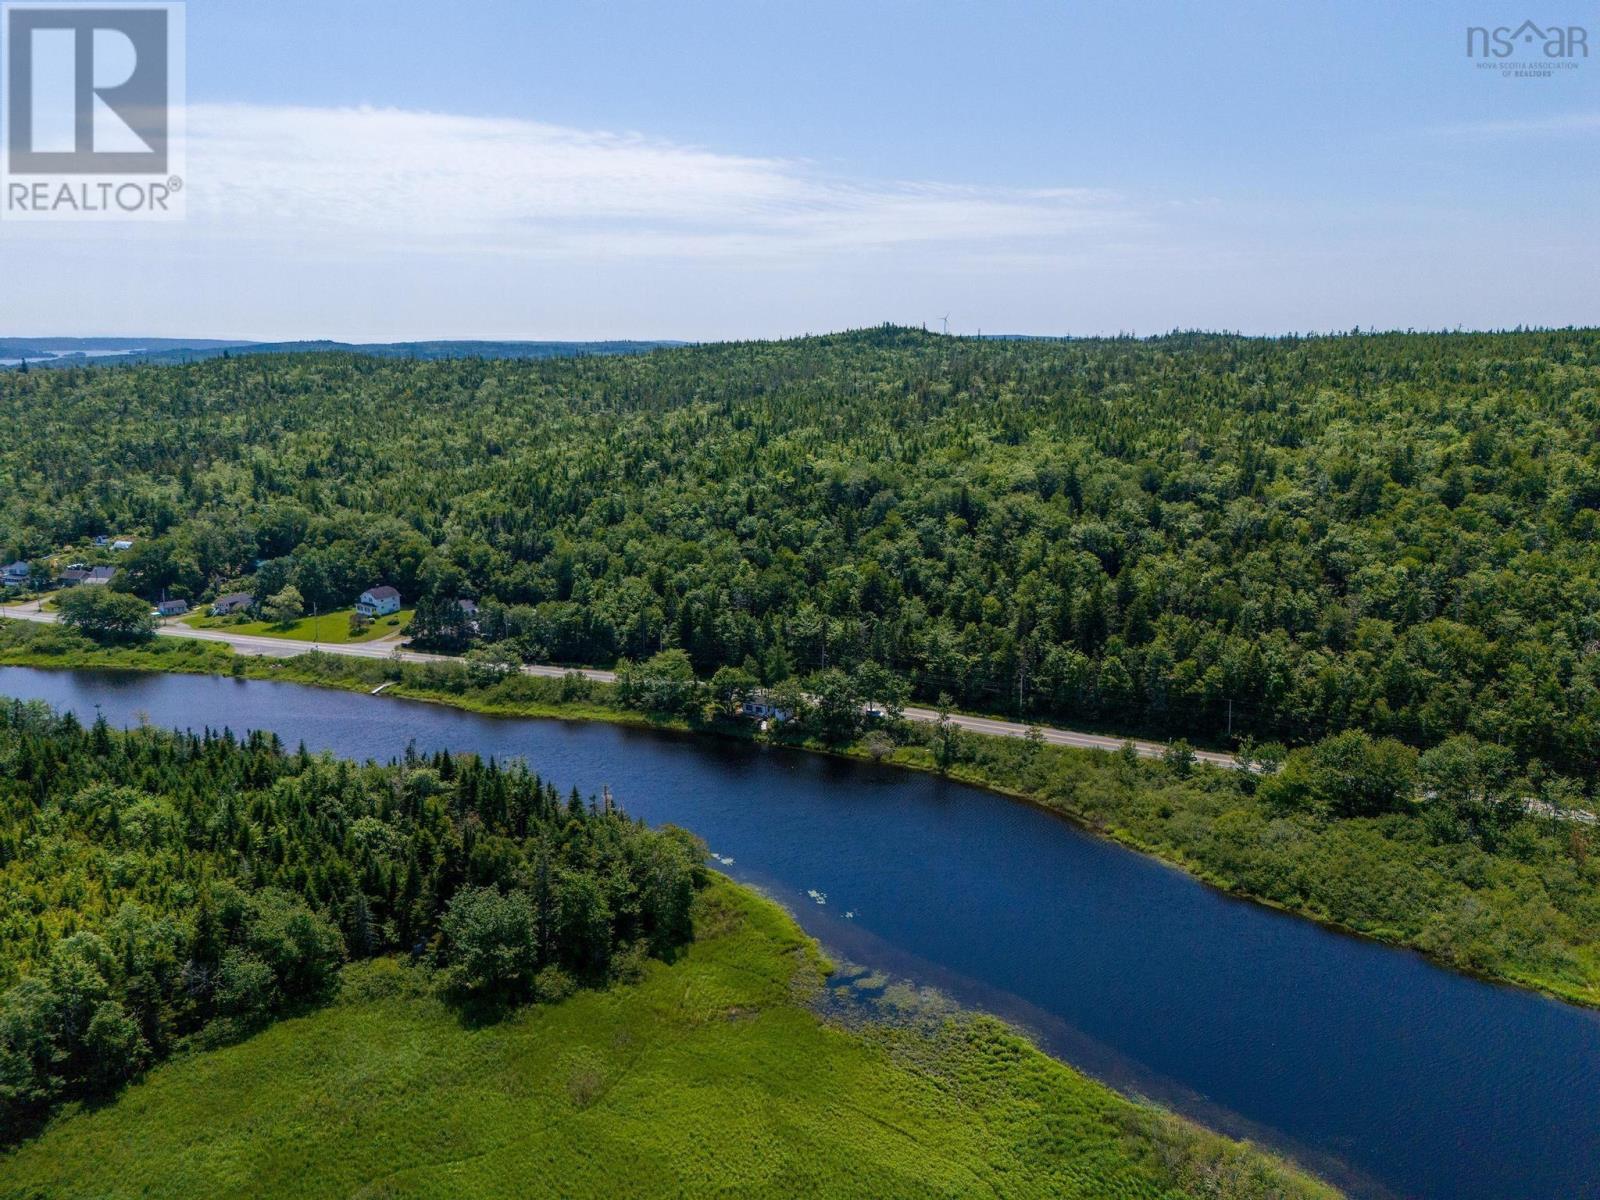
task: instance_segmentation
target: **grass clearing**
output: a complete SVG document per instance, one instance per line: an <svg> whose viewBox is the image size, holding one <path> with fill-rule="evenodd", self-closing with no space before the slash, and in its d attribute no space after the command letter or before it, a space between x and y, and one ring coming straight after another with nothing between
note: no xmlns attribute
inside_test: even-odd
<svg viewBox="0 0 1600 1200"><path fill-rule="evenodd" d="M37 1139L0 1160L0 1197L267 1196L966 1196L1310 1198L1337 1194L1256 1151L1120 1097L1044 1055L991 1018L947 1018L933 1030L881 1026L852 1031L822 1022L806 1001L821 964L815 947L779 908L717 877L700 899L697 943L674 965L651 963L640 982L527 1010L501 1023L475 1028L428 995L414 971L383 962L346 969L346 999L310 1016L282 1022L242 1044L173 1061L100 1110L63 1115Z"/></svg>
<svg viewBox="0 0 1600 1200"><path fill-rule="evenodd" d="M287 625L276 624L265 621L238 622L231 617L211 617L206 609L180 619L182 623L194 629L214 629L236 634L333 645L371 642L403 633L410 623L415 610L402 608L399 613L377 618L360 633L351 633L350 619L355 609L349 608L308 616Z"/></svg>

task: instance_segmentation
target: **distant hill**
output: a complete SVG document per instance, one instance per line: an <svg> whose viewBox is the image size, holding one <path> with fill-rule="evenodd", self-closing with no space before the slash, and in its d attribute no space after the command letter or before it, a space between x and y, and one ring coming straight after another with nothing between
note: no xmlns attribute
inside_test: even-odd
<svg viewBox="0 0 1600 1200"><path fill-rule="evenodd" d="M476 357L494 359L523 358L534 359L644 353L659 348L687 344L680 342L620 340L587 342L565 341L428 341L360 344L323 340L260 342L195 339L127 338L0 338L0 368L19 366L25 359L31 367L81 366L97 362L146 363L194 362L235 353L260 354L275 353L342 352L389 358L432 360Z"/></svg>

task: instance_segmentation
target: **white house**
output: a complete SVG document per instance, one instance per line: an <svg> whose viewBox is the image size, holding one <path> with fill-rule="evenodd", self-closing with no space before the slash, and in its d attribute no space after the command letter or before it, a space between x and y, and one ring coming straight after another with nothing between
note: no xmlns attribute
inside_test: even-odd
<svg viewBox="0 0 1600 1200"><path fill-rule="evenodd" d="M111 543L111 549L115 551L127 551L132 549L135 543L133 538L119 538Z"/></svg>
<svg viewBox="0 0 1600 1200"><path fill-rule="evenodd" d="M156 606L155 615L162 617L182 616L189 612L189 606L186 600L179 599L163 600Z"/></svg>
<svg viewBox="0 0 1600 1200"><path fill-rule="evenodd" d="M27 585L31 577L32 570L29 562L17 561L5 566L0 572L0 585L11 587L23 587Z"/></svg>
<svg viewBox="0 0 1600 1200"><path fill-rule="evenodd" d="M364 616L371 618L397 613L401 606L401 596L395 588L386 585L370 589L362 593L356 605L356 610Z"/></svg>
<svg viewBox="0 0 1600 1200"><path fill-rule="evenodd" d="M240 611L246 611L254 606L254 598L251 593L236 592L218 596L210 607L211 616L224 616Z"/></svg>
<svg viewBox="0 0 1600 1200"><path fill-rule="evenodd" d="M743 701L740 712L744 716L764 720L769 719L783 722L792 719L792 713L774 704L769 694L764 692L754 692Z"/></svg>

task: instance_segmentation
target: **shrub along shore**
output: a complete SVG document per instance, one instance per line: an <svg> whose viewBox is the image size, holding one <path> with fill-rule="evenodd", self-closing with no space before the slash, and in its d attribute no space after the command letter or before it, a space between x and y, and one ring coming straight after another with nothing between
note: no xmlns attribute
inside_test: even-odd
<svg viewBox="0 0 1600 1200"><path fill-rule="evenodd" d="M502 672L494 663L420 664L309 654L285 660L235 656L228 647L164 639L127 647L102 647L69 630L17 622L0 622L0 664L61 668L112 668L229 674L366 691L387 682L386 695L444 703L493 715L605 720L777 742L937 772L1047 807L1119 842L1174 863L1216 887L1382 941L1414 948L1451 968L1538 990L1573 1003L1600 1006L1600 873L1589 824L1561 817L1571 792L1561 776L1517 777L1491 748L1458 738L1419 756L1398 744L1347 733L1290 753L1246 748L1265 767L1260 773L1216 770L1193 764L1181 745L1164 761L1053 746L1038 741L977 736L944 724L840 722L849 692L768 735L725 715L726 703L709 685L664 690L596 683L576 677L542 678ZM1531 813L1523 796L1542 802Z"/></svg>

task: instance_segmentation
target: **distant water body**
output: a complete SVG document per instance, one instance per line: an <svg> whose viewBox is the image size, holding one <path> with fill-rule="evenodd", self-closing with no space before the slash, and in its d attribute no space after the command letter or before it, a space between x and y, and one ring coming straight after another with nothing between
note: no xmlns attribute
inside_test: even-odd
<svg viewBox="0 0 1600 1200"><path fill-rule="evenodd" d="M44 363L67 357L67 354L60 352L49 352L41 355L30 356L25 360L18 358L0 358L0 366L18 366L24 361L31 363ZM117 349L113 350L80 350L71 353L88 359L124 356L144 353L144 350L130 350Z"/></svg>

